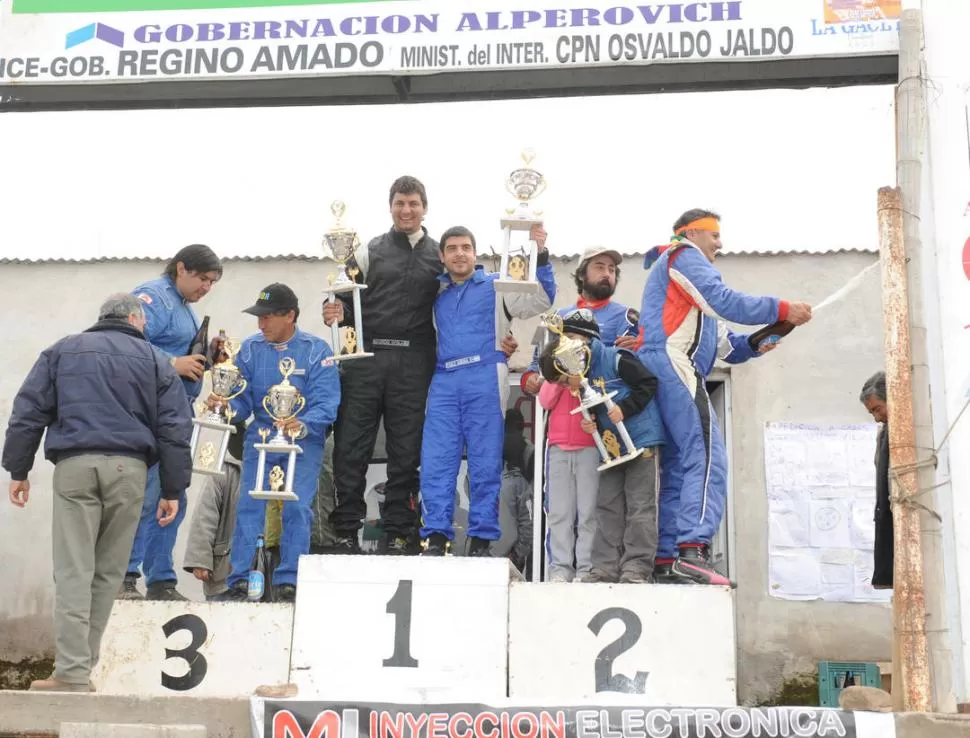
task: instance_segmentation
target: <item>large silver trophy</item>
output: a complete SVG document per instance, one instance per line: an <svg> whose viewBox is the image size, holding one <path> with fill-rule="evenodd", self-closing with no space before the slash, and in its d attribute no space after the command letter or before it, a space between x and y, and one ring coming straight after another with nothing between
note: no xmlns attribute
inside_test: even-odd
<svg viewBox="0 0 970 738"><path fill-rule="evenodd" d="M354 327L347 326L344 330L344 341L340 337L340 329L336 321L331 327L334 359L338 361L369 357L374 355L363 350L362 315L360 292L368 287L353 280L357 273L357 268L346 268L348 263L360 245L360 240L356 231L345 226L342 220L347 207L342 201L334 201L331 205L331 211L335 219L335 225L324 235L324 243L340 266L338 273L330 276L328 289L324 291L329 303L335 302L338 294L352 292L352 301L354 312Z"/></svg>
<svg viewBox="0 0 970 738"><path fill-rule="evenodd" d="M241 377L239 368L233 363L233 358L238 352L238 344L228 337L224 342L222 351L226 357L222 362L214 365L210 371L211 392L220 400L211 411L203 402L196 405L200 415L192 419L193 429L190 445L193 472L206 475L219 476L224 474L224 463L230 437L237 430L232 424L234 413L229 405L229 401L243 392L247 386L246 380Z"/></svg>
<svg viewBox="0 0 970 738"><path fill-rule="evenodd" d="M303 450L295 443L299 432L292 432L288 437L281 425L292 419L305 408L306 401L297 388L288 381L296 368L295 360L288 357L280 360L279 365L282 381L270 388L263 400L263 407L277 425L277 431L274 437L266 441L272 431L266 427L258 429L262 442L254 444L254 448L259 452L255 480L256 489L250 491L249 495L255 499L268 500L295 501L299 497L293 492L296 457ZM271 470L269 476L269 490L263 489L267 453L287 455L287 465L285 470L276 464Z"/></svg>
<svg viewBox="0 0 970 738"><path fill-rule="evenodd" d="M542 224L541 211L534 211L530 202L546 189L547 181L542 174L529 166L535 157L535 153L527 149L521 155L524 165L510 173L506 181L506 187L517 199L517 206L506 210L501 220L504 236L504 240L498 279L495 283L495 289L500 292L537 292L542 288L536 278L538 247L534 240L528 239L527 247L512 250L512 233L522 231L527 233L535 226Z"/></svg>
<svg viewBox="0 0 970 738"><path fill-rule="evenodd" d="M580 406L570 412L571 414L582 413L585 420L592 420L591 409L599 405L604 405L607 412L615 406L612 399L616 392L605 393L605 383L601 380L594 383L603 391L594 390L587 377L591 364L591 351L586 342L564 335L563 318L555 313L543 315L543 321L550 332L558 335L558 346L553 352L553 360L557 371L568 377L580 380L580 387L574 391L580 401ZM603 462L597 469L601 471L615 467L637 458L643 453L643 449L636 448L622 420L614 424L622 439L623 447L610 429L602 434L594 430L594 440Z"/></svg>

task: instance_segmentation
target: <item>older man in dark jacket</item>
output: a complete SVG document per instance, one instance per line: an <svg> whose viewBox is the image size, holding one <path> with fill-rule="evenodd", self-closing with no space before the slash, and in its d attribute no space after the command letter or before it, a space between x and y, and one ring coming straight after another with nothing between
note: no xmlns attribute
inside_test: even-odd
<svg viewBox="0 0 970 738"><path fill-rule="evenodd" d="M179 492L189 486L191 475L190 441L191 419L186 393L172 366L144 340L145 317L139 300L127 294L110 296L101 308L98 323L85 332L62 339L42 353L15 398L2 455L2 467L11 474L9 497L14 506L23 507L29 500L28 474L46 429L45 457L55 464L53 483L53 560L55 584L55 670L51 678L32 682L31 690L88 692L91 670L98 661L100 643L117 592L123 578L141 510L148 466L159 462L162 492L157 514L160 525L168 525L177 516Z"/></svg>

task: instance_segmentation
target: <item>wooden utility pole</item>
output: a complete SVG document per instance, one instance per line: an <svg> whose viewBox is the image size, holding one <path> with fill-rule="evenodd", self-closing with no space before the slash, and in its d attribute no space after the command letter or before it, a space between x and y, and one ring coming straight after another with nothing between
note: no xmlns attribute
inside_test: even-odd
<svg viewBox="0 0 970 738"><path fill-rule="evenodd" d="M933 281L932 261L925 259L920 237L921 189L927 126L925 89L922 68L923 23L921 9L905 9L900 18L899 80L896 92L896 132L897 184L901 191L902 243L906 259L908 324L911 355L911 388L914 438L916 458L928 461L936 444L931 403L928 342L924 303L924 276ZM942 550L942 522L924 508L920 508L927 642L931 672L931 701L936 711L952 712L957 709L951 671L952 654L949 643ZM918 502L930 509L935 508L935 469L931 464L921 463L915 473L916 488L922 492ZM894 662L899 660L894 649Z"/></svg>
<svg viewBox="0 0 970 738"><path fill-rule="evenodd" d="M913 403L906 256L903 240L903 206L900 188L880 188L878 195L878 213L883 299L890 462L890 493L892 504L895 549L893 614L894 656L898 655L898 663L894 663L893 682L894 709L927 713L932 710L930 671L926 638L923 563L919 509L912 504L918 491L915 435L913 425Z"/></svg>

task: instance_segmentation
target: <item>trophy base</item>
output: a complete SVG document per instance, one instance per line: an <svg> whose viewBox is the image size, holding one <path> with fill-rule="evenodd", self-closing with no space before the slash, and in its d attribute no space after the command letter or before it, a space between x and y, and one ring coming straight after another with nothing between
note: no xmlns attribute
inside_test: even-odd
<svg viewBox="0 0 970 738"><path fill-rule="evenodd" d="M513 231L522 231L529 232L533 226L543 225L544 221L540 218L535 216L530 217L526 216L518 217L514 216L504 216L501 220L501 226L503 229L508 228Z"/></svg>
<svg viewBox="0 0 970 738"><path fill-rule="evenodd" d="M225 476L225 470L221 468L201 467L193 465L192 470L193 474L197 474L209 476L220 477Z"/></svg>
<svg viewBox="0 0 970 738"><path fill-rule="evenodd" d="M602 471L616 467L640 457L643 452L643 449L637 449L635 451L601 464L597 469L598 471Z"/></svg>
<svg viewBox="0 0 970 738"><path fill-rule="evenodd" d="M374 357L374 353L364 352L354 352L354 353L338 355L332 357L334 362L339 362L357 359Z"/></svg>
<svg viewBox="0 0 970 738"><path fill-rule="evenodd" d="M215 416L208 414L201 417L197 417L192 419L193 424L206 428L226 432L232 434L236 434L236 428L232 425L228 424L222 416Z"/></svg>
<svg viewBox="0 0 970 738"><path fill-rule="evenodd" d="M368 285L359 284L353 281L349 281L345 283L335 283L327 287L322 293L326 295L333 294L344 294L360 290L366 289Z"/></svg>
<svg viewBox="0 0 970 738"><path fill-rule="evenodd" d="M252 490L248 493L251 498L259 500L288 502L291 501L298 501L298 497L294 492L263 490Z"/></svg>
<svg viewBox="0 0 970 738"><path fill-rule="evenodd" d="M500 278L493 282L496 292L509 293L533 293L537 292L541 289L541 285L536 281L505 279Z"/></svg>

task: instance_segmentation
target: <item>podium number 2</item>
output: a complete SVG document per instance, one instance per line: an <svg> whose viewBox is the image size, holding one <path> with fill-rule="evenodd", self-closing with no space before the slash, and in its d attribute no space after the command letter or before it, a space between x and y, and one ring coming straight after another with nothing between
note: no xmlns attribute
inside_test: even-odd
<svg viewBox="0 0 970 738"><path fill-rule="evenodd" d="M383 660L383 667L418 667L418 661L411 656L410 647L412 611L412 580L400 580L397 588L394 594L387 603L386 612L395 616L394 641L394 649L391 657Z"/></svg>
<svg viewBox="0 0 970 738"><path fill-rule="evenodd" d="M191 636L191 642L187 647L180 649L165 649L165 659L180 658L188 665L189 670L187 674L177 677L173 677L163 671L161 677L161 686L174 691L188 691L198 686L203 680L207 672L207 662L204 656L199 652L199 648L205 643L208 635L206 625L201 618L193 614L184 614L171 619L162 626L163 632L167 639L177 632L188 631Z"/></svg>
<svg viewBox="0 0 970 738"><path fill-rule="evenodd" d="M595 692L618 692L630 694L644 694L649 672L637 671L632 680L624 674L613 674L613 664L616 658L632 648L638 641L642 633L642 623L635 613L625 608L613 607L602 610L591 619L587 627L597 636L605 624L613 619L623 622L624 630L620 637L603 648L598 655L594 666Z"/></svg>

